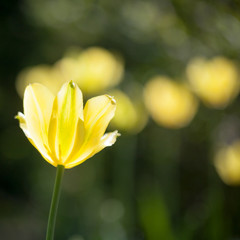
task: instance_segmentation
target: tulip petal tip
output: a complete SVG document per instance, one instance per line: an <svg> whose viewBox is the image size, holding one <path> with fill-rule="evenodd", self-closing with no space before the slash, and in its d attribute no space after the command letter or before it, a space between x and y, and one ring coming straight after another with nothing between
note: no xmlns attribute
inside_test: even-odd
<svg viewBox="0 0 240 240"><path fill-rule="evenodd" d="M75 88L76 86L76 84L71 80L69 83L69 84L71 88Z"/></svg>
<svg viewBox="0 0 240 240"><path fill-rule="evenodd" d="M14 119L20 120L19 111L18 114L14 116Z"/></svg>
<svg viewBox="0 0 240 240"><path fill-rule="evenodd" d="M21 120L25 119L25 117L23 113L19 112L18 113L14 118L20 121L21 123Z"/></svg>
<svg viewBox="0 0 240 240"><path fill-rule="evenodd" d="M106 96L110 99L111 103L115 105L116 103L116 101L113 96L107 95Z"/></svg>
<svg viewBox="0 0 240 240"><path fill-rule="evenodd" d="M117 130L113 131L115 132L109 133L103 136L103 140L104 138L106 139L105 146L112 146L116 141L117 137L121 136L120 132L119 134Z"/></svg>
<svg viewBox="0 0 240 240"><path fill-rule="evenodd" d="M120 134L116 129L114 132L115 133L117 137L121 136L121 132Z"/></svg>

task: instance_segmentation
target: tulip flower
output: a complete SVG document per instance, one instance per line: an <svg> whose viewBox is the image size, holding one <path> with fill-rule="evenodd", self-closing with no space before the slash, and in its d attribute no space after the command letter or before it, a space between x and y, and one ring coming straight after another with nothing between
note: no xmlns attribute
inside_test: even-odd
<svg viewBox="0 0 240 240"><path fill-rule="evenodd" d="M25 89L28 84L39 83L46 86L55 94L58 92L63 83L64 83L71 79L80 87L84 94L92 95L103 91L117 85L122 79L124 68L123 61L120 56L116 55L105 49L97 47L92 47L80 52L77 50L71 51L53 65L39 65L24 69L18 74L16 82L16 88L20 97L22 97Z"/></svg>
<svg viewBox="0 0 240 240"><path fill-rule="evenodd" d="M145 88L144 97L146 106L153 119L159 124L165 127L175 129L184 127L188 125L196 114L198 103L196 99L190 91L183 85L171 80L170 78L162 76L157 76L147 82Z"/></svg>
<svg viewBox="0 0 240 240"><path fill-rule="evenodd" d="M240 185L240 140L235 140L231 145L225 146L221 148L216 152L214 160L214 164L217 171L220 177L224 182L225 183L229 185Z"/></svg>
<svg viewBox="0 0 240 240"><path fill-rule="evenodd" d="M52 92L56 95L63 83L67 82L66 81L63 77L62 73L56 68L54 68L50 65L36 65L38 66L30 67L24 69L18 74L16 82L16 89L20 97L22 98L27 85L34 83L39 83L45 86ZM70 79L74 79L72 78L70 77Z"/></svg>
<svg viewBox="0 0 240 240"><path fill-rule="evenodd" d="M191 86L194 91L198 96L207 106L219 109L225 108L239 93L240 85L238 71L234 63L230 60L223 57L216 57L210 60L207 60L203 58L196 58L190 61L187 67L187 75Z"/></svg>
<svg viewBox="0 0 240 240"><path fill-rule="evenodd" d="M82 92L74 82L68 82L63 85L56 97L44 86L38 83L32 84L27 87L24 94L24 114L20 113L16 117L19 121L21 129L32 144L41 154L45 160L57 168L57 172L52 202L49 218L49 222L47 234L47 240L53 239L53 234L62 176L65 168L71 168L80 164L104 148L115 143L117 135L119 135L117 131L105 134L104 133L110 121L114 116L116 105L114 98L108 95L104 95L92 98L88 100L83 110L83 105Z"/></svg>
<svg viewBox="0 0 240 240"><path fill-rule="evenodd" d="M91 94L95 94L99 92L103 91L111 87L115 86L121 81L123 73L123 64L122 59L108 51L102 48L96 47L91 47L82 52L77 59L78 76L76 76L76 82L80 87L84 93ZM61 69L64 70L64 64Z"/></svg>
<svg viewBox="0 0 240 240"><path fill-rule="evenodd" d="M45 87L38 83L29 85L26 89L24 95L24 114L19 113L17 117L19 120L21 128L29 140L33 145L40 152L44 159L54 166L62 165L66 168L71 168L81 163L103 149L107 146L111 146L115 141L118 134L117 131L103 135L110 121L114 116L116 105L114 98L108 95L104 95L92 98L86 104L84 110L81 90L77 86L74 82L64 84L56 97Z"/></svg>
<svg viewBox="0 0 240 240"><path fill-rule="evenodd" d="M132 99L126 94L123 92L119 90L115 89L116 90L111 90L109 93L114 96L118 103L118 104L115 115L111 122L110 127L120 129L120 130L130 134L136 134L140 132L145 126L147 122L148 118L148 116L143 104L142 97L143 96L135 94L134 98Z"/></svg>

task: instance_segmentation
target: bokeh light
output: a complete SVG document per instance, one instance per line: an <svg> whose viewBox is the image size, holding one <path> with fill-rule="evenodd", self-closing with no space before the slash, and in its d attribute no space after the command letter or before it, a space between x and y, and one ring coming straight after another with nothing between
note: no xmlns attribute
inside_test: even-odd
<svg viewBox="0 0 240 240"><path fill-rule="evenodd" d="M118 84L122 78L123 70L123 65L122 61L119 57L115 56L108 51L104 49L100 48L89 48L80 54L77 60L77 65L79 73L76 79L76 81L81 89L86 93L91 94L95 94L114 86Z"/></svg>
<svg viewBox="0 0 240 240"><path fill-rule="evenodd" d="M22 98L25 87L30 83L38 82L46 86L55 94L57 93L63 83L72 80L76 82L84 93L91 95L99 93L112 87L120 83L123 73L123 63L120 57L115 56L110 52L102 48L94 47L82 51L75 49L75 53L71 50L74 48L70 48L65 57L56 62L53 66L41 65L25 69L20 72L16 81L16 87L19 94Z"/></svg>
<svg viewBox="0 0 240 240"><path fill-rule="evenodd" d="M217 171L222 180L227 184L232 185L240 185L240 140L235 140L231 145L227 145L219 149L218 150L215 155L214 163Z"/></svg>
<svg viewBox="0 0 240 240"><path fill-rule="evenodd" d="M145 91L144 95L146 106L154 120L161 125L166 127L173 128L180 128L186 126L191 121L195 114L197 110L198 103L196 99L190 91L183 85L175 82L169 78L161 76L158 76L148 81L145 87Z"/></svg>
<svg viewBox="0 0 240 240"><path fill-rule="evenodd" d="M240 82L237 68L233 62L223 57L217 57L210 60L207 60L203 58L196 58L190 61L187 67L187 75L190 83L193 89L196 93L208 106L216 108L223 108L228 105L231 101L239 92Z"/></svg>
<svg viewBox="0 0 240 240"><path fill-rule="evenodd" d="M144 128L146 124L148 119L148 115L144 106L142 97L141 95L136 96L135 95L133 100L122 91L115 89L116 90L112 90L108 93L111 95L116 99L117 103L117 107L115 115L111 122L110 126L114 129L119 129L119 131L123 131L125 133L130 133L135 134L139 132Z"/></svg>
<svg viewBox="0 0 240 240"><path fill-rule="evenodd" d="M25 69L20 72L16 81L16 88L18 93L22 98L25 89L28 84L36 82L44 85L50 89L54 94L58 94L57 93L64 82L63 81L62 76L60 73L50 66L46 65L37 65L39 66L32 67Z"/></svg>

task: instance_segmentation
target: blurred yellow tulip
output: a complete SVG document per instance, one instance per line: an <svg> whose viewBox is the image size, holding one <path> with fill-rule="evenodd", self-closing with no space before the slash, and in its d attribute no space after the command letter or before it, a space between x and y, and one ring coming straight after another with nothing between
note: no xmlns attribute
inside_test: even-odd
<svg viewBox="0 0 240 240"><path fill-rule="evenodd" d="M16 88L19 95L19 96L23 97L24 91L27 85L33 83L38 83L42 84L48 88L53 94L57 93L64 82L60 72L50 66L46 65L37 65L39 66L31 67L27 68L20 72L17 78L16 83Z"/></svg>
<svg viewBox="0 0 240 240"><path fill-rule="evenodd" d="M120 81L122 77L123 73L123 64L121 60L105 49L96 47L92 47L87 49L81 53L77 59L78 72L78 76L75 80L84 93L89 94L94 94L102 91L106 89L117 85Z"/></svg>
<svg viewBox="0 0 240 240"><path fill-rule="evenodd" d="M44 159L54 166L62 165L66 168L71 168L83 162L107 146L114 144L118 135L117 131L105 134L104 133L110 121L114 115L116 107L116 101L110 95L104 95L92 98L88 100L83 110L82 92L74 82L68 82L63 85L56 97L44 86L37 83L29 85L26 89L24 95L24 114L18 113L17 119L19 120L20 126L31 143L40 152Z"/></svg>
<svg viewBox="0 0 240 240"><path fill-rule="evenodd" d="M217 57L208 61L203 58L198 58L194 59L188 64L187 69L187 75L191 86L195 92L202 100L206 104L211 107L218 108L223 108L228 105L231 101L239 92L239 86L240 88L238 72L234 63L226 58L221 57Z"/></svg>
<svg viewBox="0 0 240 240"><path fill-rule="evenodd" d="M162 76L157 76L149 81L145 86L144 97L146 106L154 120L159 124L165 127L172 128L180 128L188 125L194 116L197 110L198 104L197 100L185 86L177 83L166 77Z"/></svg>
<svg viewBox="0 0 240 240"><path fill-rule="evenodd" d="M41 65L25 69L17 76L16 87L19 94L22 98L26 86L31 83L40 83L46 86L56 95L62 84L71 80L77 83L81 89L86 94L96 94L116 85L120 82L123 74L123 63L119 58L103 48L93 47L81 52L77 49L56 62L53 66Z"/></svg>
<svg viewBox="0 0 240 240"><path fill-rule="evenodd" d="M143 129L147 122L148 117L143 105L139 96L136 97L138 97L137 102L132 101L125 93L119 90L112 90L111 92L110 90L110 95L114 96L118 104L117 105L116 112L114 117L111 122L110 126L112 126L112 128L116 128L122 131L125 131L129 133L133 133L135 134L139 132Z"/></svg>
<svg viewBox="0 0 240 240"><path fill-rule="evenodd" d="M63 81L66 82L71 80L75 82L79 77L80 73L79 72L80 70L79 65L77 59L73 57L64 57L58 61L53 65L53 68L57 73L58 71Z"/></svg>
<svg viewBox="0 0 240 240"><path fill-rule="evenodd" d="M227 184L232 185L240 185L240 140L236 140L232 145L223 147L218 150L215 156L214 163L217 171L222 180Z"/></svg>

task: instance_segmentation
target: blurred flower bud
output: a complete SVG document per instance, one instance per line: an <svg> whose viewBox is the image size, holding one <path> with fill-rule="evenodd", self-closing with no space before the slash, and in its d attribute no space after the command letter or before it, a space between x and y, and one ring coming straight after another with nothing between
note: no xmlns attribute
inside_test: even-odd
<svg viewBox="0 0 240 240"><path fill-rule="evenodd" d="M177 83L166 77L161 76L157 76L148 82L145 87L144 97L146 106L154 120L159 124L165 127L172 128L180 128L188 125L194 116L197 110L198 102L188 89L183 85Z"/></svg>
<svg viewBox="0 0 240 240"><path fill-rule="evenodd" d="M125 93L119 90L113 90L108 93L113 96L114 96L118 104L117 103L117 108L115 114L115 115L110 124L110 126L114 129L116 128L120 130L120 131L124 131L130 133L135 134L141 131L145 126L147 122L148 117L145 109L143 104L142 97L140 96L134 96L133 100L128 97Z"/></svg>
<svg viewBox="0 0 240 240"><path fill-rule="evenodd" d="M231 101L239 92L239 81L238 72L233 62L225 58L221 57L217 57L208 61L202 58L198 58L194 59L188 64L187 69L187 75L192 88L195 92L202 100L206 104L211 107L216 108L223 108L228 105Z"/></svg>
<svg viewBox="0 0 240 240"><path fill-rule="evenodd" d="M226 184L233 185L240 185L240 140L238 140L229 145L230 146L225 146L219 149L216 153L214 161L214 164L218 173L221 178Z"/></svg>
<svg viewBox="0 0 240 240"><path fill-rule="evenodd" d="M41 83L41 84L46 86L53 94L56 94L59 90L63 83L64 82L61 75L60 75L59 71L57 71L50 66L46 65L38 65L38 66L27 68L20 72L17 78L16 83L16 88L19 95L19 96L23 97L24 89L25 91L26 86L32 83Z"/></svg>
<svg viewBox="0 0 240 240"><path fill-rule="evenodd" d="M54 64L53 69L59 73L64 83L65 82L70 81L70 80L75 81L77 80L80 73L79 72L79 65L77 59L73 57L65 57L61 59Z"/></svg>
<svg viewBox="0 0 240 240"><path fill-rule="evenodd" d="M81 52L78 48L74 53L72 49L70 56L69 54L65 57L56 62L53 66L41 65L25 69L17 76L16 87L19 94L22 98L26 86L31 83L41 83L51 90L55 95L62 85L62 84L71 80L76 82L85 94L95 94L114 86L120 82L123 74L123 63L119 58L108 51L101 48L93 47Z"/></svg>
<svg viewBox="0 0 240 240"><path fill-rule="evenodd" d="M78 75L76 79L74 79L85 94L94 94L102 91L106 89L117 85L120 81L123 74L123 64L121 60L117 57L108 51L104 49L96 47L92 47L82 52L77 59Z"/></svg>

